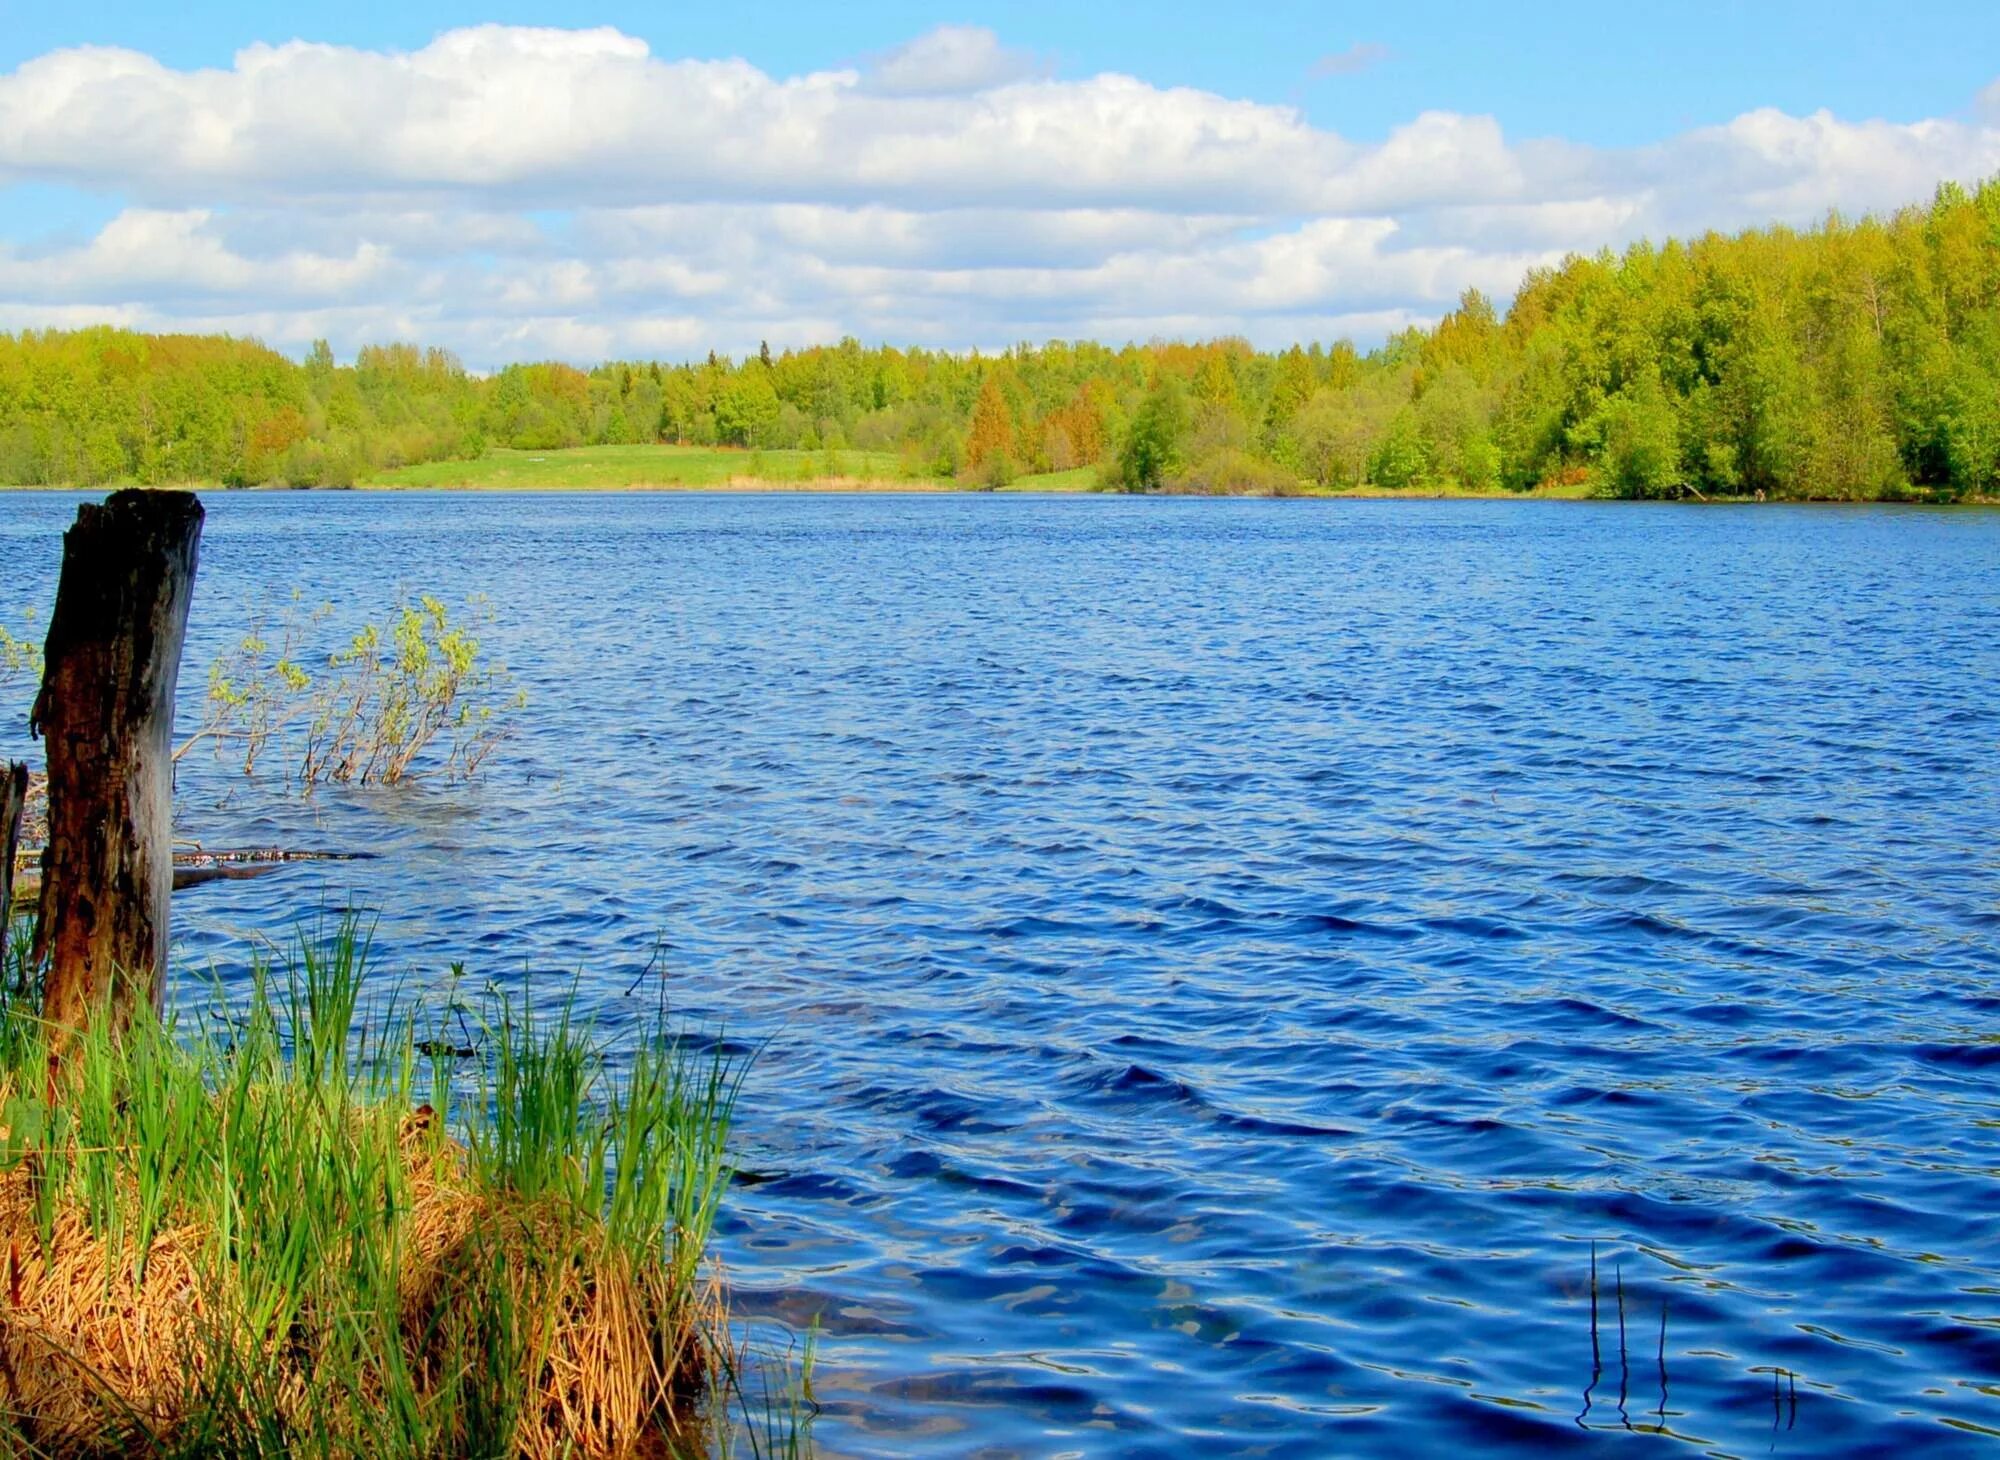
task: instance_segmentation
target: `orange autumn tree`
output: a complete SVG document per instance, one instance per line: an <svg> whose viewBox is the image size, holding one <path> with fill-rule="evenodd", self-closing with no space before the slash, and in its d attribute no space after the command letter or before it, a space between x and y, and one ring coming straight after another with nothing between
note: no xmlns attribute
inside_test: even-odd
<svg viewBox="0 0 2000 1460"><path fill-rule="evenodd" d="M996 375L988 374L977 397L968 431L965 455L965 474L970 480L989 488L1003 485L1018 474L1018 459L1013 415Z"/></svg>
<svg viewBox="0 0 2000 1460"><path fill-rule="evenodd" d="M1056 471L1097 464L1107 456L1110 444L1107 417L1115 407L1115 398L1109 384L1102 380L1090 380L1079 386L1069 403L1050 413L1045 422L1046 452L1050 469Z"/></svg>

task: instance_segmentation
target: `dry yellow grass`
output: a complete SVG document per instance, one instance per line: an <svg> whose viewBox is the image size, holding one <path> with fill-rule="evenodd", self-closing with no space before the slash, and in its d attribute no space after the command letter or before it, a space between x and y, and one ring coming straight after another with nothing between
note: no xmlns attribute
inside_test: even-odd
<svg viewBox="0 0 2000 1460"><path fill-rule="evenodd" d="M656 1275L637 1271L594 1215L555 1195L527 1202L477 1186L462 1147L439 1136L425 1107L404 1123L409 1202L401 1222L400 1331L419 1400L437 1395L501 1353L512 1359L504 1388L515 1406L514 1452L526 1460L660 1455L706 1383L708 1334L723 1331L719 1289L711 1282L691 1306ZM242 1343L228 1319L241 1306L213 1261L217 1234L189 1224L163 1230L148 1243L143 1262L99 1234L79 1203L64 1201L45 1226L37 1201L38 1164L28 1159L0 1175L0 1405L37 1454L76 1460L180 1450L222 1342ZM289 1333L264 1336L260 1353L234 1357L266 1368L266 1384L297 1427L308 1425L319 1352L312 1338L326 1315L306 1315Z"/></svg>
<svg viewBox="0 0 2000 1460"><path fill-rule="evenodd" d="M701 1277L701 1254L728 1171L722 1157L736 1084L729 1064L655 1035L608 1077L602 1049L564 1014L541 1020L502 1001L469 1048L431 1066L430 1093L450 1119L418 1101L420 1029L415 1013L357 1012L366 950L350 919L329 943L303 945L275 1000L263 971L221 1040L140 1024L116 1034L102 1021L51 1042L13 950L0 989L0 1452L82 1460L114 1456L307 1456L351 1460L664 1456L706 1449L710 1381L733 1375L717 1279Z"/></svg>

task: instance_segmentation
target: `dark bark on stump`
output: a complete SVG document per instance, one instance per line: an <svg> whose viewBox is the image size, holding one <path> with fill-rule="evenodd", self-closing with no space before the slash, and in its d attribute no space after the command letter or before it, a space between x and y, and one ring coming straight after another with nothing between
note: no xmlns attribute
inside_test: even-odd
<svg viewBox="0 0 2000 1460"><path fill-rule="evenodd" d="M0 860L0 970L4 970L13 916L13 898L17 851L26 802L29 773L26 764L17 762L9 765L0 780L0 852L5 854Z"/></svg>
<svg viewBox="0 0 2000 1460"><path fill-rule="evenodd" d="M173 864L171 834L171 733L175 694L204 511L192 492L120 491L101 504L84 504L65 538L62 571L45 648L45 674L30 728L48 739L48 828L35 955L48 957L43 1014L56 1029L79 1030L102 1008L120 1029L142 1008L158 1013L163 998Z"/></svg>

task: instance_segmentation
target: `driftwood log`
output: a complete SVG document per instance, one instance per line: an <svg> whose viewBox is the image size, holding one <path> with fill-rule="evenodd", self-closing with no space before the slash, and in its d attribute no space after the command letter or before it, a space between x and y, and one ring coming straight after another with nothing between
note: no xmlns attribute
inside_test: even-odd
<svg viewBox="0 0 2000 1460"><path fill-rule="evenodd" d="M172 888L179 891L223 880L243 880L258 877L296 863L370 860L375 854L274 848L257 848L208 851L179 851L174 854ZM30 872L16 882L12 894L15 904L31 906L39 903L41 883L39 872Z"/></svg>
<svg viewBox="0 0 2000 1460"><path fill-rule="evenodd" d="M175 694L204 514L197 497L187 492L120 491L101 504L84 504L65 537L61 574L45 647L45 674L29 727L48 741L48 823L35 954L47 959L43 1015L57 1029L79 1029L101 1007L120 1028L142 1009L158 1014L163 998L173 866L171 819L171 733Z"/></svg>
<svg viewBox="0 0 2000 1460"><path fill-rule="evenodd" d="M13 914L13 885L16 868L17 851L28 792L29 774L26 764L17 762L7 766L4 776L0 776L0 853L5 853L0 858L0 970L4 970Z"/></svg>

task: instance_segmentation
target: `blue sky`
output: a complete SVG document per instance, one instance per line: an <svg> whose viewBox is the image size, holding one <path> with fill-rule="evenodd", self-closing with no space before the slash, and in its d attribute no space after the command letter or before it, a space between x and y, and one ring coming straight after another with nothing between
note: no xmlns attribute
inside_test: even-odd
<svg viewBox="0 0 2000 1460"><path fill-rule="evenodd" d="M1505 295L1524 266L1644 234L1815 217L1918 200L1941 178L2000 171L2000 4L1774 0L1651 7L1271 0L1249 5L1020 3L962 12L891 0L840 5L384 3L26 5L0 0L0 327L107 319L257 332L290 349L322 330L343 350L379 333L423 332L484 361L504 354L690 350L853 330L962 346L1040 334L1244 333L1261 340L1345 332L1363 340L1440 311L1468 284ZM246 70L238 53L300 39L344 49L274 51ZM55 53L88 44L139 53L147 63ZM616 32L603 43L514 26ZM747 61L728 77L681 61ZM1102 149L1079 118L1106 117Z"/></svg>

